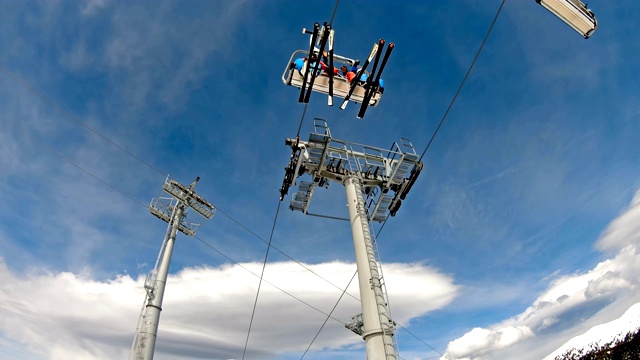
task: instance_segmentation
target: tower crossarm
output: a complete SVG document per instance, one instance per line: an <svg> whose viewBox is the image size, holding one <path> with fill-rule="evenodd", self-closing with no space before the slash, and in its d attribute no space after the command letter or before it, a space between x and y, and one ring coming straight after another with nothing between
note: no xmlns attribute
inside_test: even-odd
<svg viewBox="0 0 640 360"><path fill-rule="evenodd" d="M281 190L281 200L286 195L290 186L295 186L297 178L305 174L311 176L311 181L301 182L289 208L307 213L314 187L327 187L330 180L342 183L348 175L357 175L361 178L366 196L366 201L371 220L384 221L389 213L393 217L422 169L422 164L411 142L404 138L398 143L394 142L389 150L333 138L325 121L321 119L314 119L314 130L307 141L288 138L285 143L292 148L292 154L288 165L285 169L285 176Z"/></svg>
<svg viewBox="0 0 640 360"><path fill-rule="evenodd" d="M172 213L179 207L184 207L182 214L178 220L178 226L177 230L189 236L194 236L202 223L215 215L216 208L209 202L200 196L195 191L195 185L199 177L188 187L174 180L167 177L163 186L163 190L172 197L160 197L152 199L149 209L150 213L162 220L168 223L171 221ZM197 215L191 216L189 210L193 210Z"/></svg>
<svg viewBox="0 0 640 360"><path fill-rule="evenodd" d="M151 214L168 223L170 223L172 214L175 208L175 200L171 198L158 197L160 198L154 198L148 208ZM178 224L178 230L188 236L194 236L197 229L197 226L194 230L193 226L183 218Z"/></svg>
<svg viewBox="0 0 640 360"><path fill-rule="evenodd" d="M215 214L215 207L210 203L198 195L195 191L172 179L167 179L163 185L163 190L177 199L184 202L194 210L207 219L209 219Z"/></svg>

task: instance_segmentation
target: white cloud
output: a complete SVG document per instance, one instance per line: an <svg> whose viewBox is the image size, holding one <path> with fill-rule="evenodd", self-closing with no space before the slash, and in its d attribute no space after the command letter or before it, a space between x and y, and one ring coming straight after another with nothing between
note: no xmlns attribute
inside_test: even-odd
<svg viewBox="0 0 640 360"><path fill-rule="evenodd" d="M630 243L640 245L640 223L638 220L640 217L640 190L635 195L628 208L606 228L599 240L597 241L596 246L599 250L606 251L620 250L625 247Z"/></svg>
<svg viewBox="0 0 640 360"><path fill-rule="evenodd" d="M3 337L21 345L17 350L37 353L44 359L79 358L126 358L130 346L144 293L141 287L142 276L135 280L125 274L106 281L96 281L89 276L70 273L32 273L28 275L16 275L2 262L0 268L0 331ZM219 267L186 268L169 278L164 300L155 358L212 358L225 359L237 357L242 353L259 278L236 265L226 265ZM278 353L304 351L326 316L263 282L248 347L253 357L264 358ZM387 264L385 268L386 282L391 285L389 294L395 320L403 322L448 304L457 293L451 278L419 264ZM267 264L265 279L303 301L328 313L341 293L294 262ZM360 347L362 340L344 328L342 323L330 320L312 349L337 349L347 345ZM334 262L307 266L335 284L344 287L355 270L355 264ZM332 316L345 321L359 312L359 301L346 295ZM241 264L255 273L260 273L261 263ZM357 291L357 284L352 284L350 292Z"/></svg>
<svg viewBox="0 0 640 360"><path fill-rule="evenodd" d="M506 326L494 330L490 330L481 328L475 328L470 331L460 338L453 341L449 344L445 358L460 359L471 359L476 358L491 350L504 348L510 346L523 339L533 335L532 330L525 326ZM473 357L469 357L469 354L474 354Z"/></svg>
<svg viewBox="0 0 640 360"><path fill-rule="evenodd" d="M630 205L619 217L612 221L597 243L601 249L619 249L618 253L613 258L602 261L590 271L562 276L552 281L548 288L523 312L509 319L485 328L475 328L448 344L443 360L461 359L470 360L509 358L502 351L517 344L522 348L537 348L531 352L520 351L522 359L534 359L539 358L553 351L558 342L569 339L592 326L620 315L613 310L620 309L617 299L626 299L625 303L640 300L640 295L635 291L640 284L640 279L637 275L640 271L640 259L637 243L640 219L638 207L640 197L637 193Z"/></svg>

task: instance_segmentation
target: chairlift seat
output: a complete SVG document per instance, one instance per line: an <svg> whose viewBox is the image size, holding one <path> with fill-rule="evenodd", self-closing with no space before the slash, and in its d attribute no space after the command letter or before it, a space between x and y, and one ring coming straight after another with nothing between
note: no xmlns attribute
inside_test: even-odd
<svg viewBox="0 0 640 360"><path fill-rule="evenodd" d="M295 59L309 56L306 50L297 50L292 55L283 74L282 79L284 84L298 88L302 87L304 76L296 69L289 66ZM351 84L346 78L336 75L333 78L333 89L334 97L342 98L346 97L350 89ZM324 70L318 70L313 86L313 91L319 92L328 95L329 93L329 77ZM349 100L358 103L362 103L365 95L365 89L363 85L358 84ZM338 55L334 55L334 66L338 68L343 64L350 68L355 61ZM381 92L376 92L371 98L369 102L369 106L376 107L381 97ZM307 82L307 85L311 79L314 70L310 67Z"/></svg>

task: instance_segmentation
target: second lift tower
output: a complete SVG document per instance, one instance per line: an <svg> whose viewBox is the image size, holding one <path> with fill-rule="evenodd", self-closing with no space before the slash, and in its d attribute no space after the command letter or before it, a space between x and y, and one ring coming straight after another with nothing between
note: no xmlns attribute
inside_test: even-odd
<svg viewBox="0 0 640 360"><path fill-rule="evenodd" d="M333 139L326 121L314 118L314 130L307 141L302 141L298 138L286 140L286 144L293 149L289 164L285 169L285 178L280 192L282 201L290 186L296 185L297 178L305 174L311 175L311 181L299 181L297 192L292 197L290 209L301 211L306 214L316 187L327 187L330 181L337 182L345 186L349 214L356 257L362 313L353 317L347 327L365 340L367 360L394 360L399 358L394 341L395 324L390 315L386 291L373 232L370 225L371 221L383 222L389 215L394 216L419 175L423 165L409 140L403 138L400 143L394 143L389 150Z"/></svg>
<svg viewBox="0 0 640 360"><path fill-rule="evenodd" d="M203 222L214 216L215 212L215 207L195 192L195 187L200 177L196 178L188 187L174 180L167 178L162 189L171 197L160 197L153 199L149 207L149 212L169 224L154 268L145 280L144 288L147 292L130 352L129 360L153 360L160 315L171 258L176 236L179 231L189 236L194 236ZM189 216L189 210L193 210L196 216Z"/></svg>

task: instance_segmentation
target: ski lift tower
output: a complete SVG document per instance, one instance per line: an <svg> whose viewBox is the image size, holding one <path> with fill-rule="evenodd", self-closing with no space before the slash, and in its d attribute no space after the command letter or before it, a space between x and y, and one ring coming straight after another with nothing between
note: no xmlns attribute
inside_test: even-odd
<svg viewBox="0 0 640 360"><path fill-rule="evenodd" d="M149 207L149 212L169 224L153 270L147 276L144 286L146 294L129 358L137 360L149 360L153 359L161 308L175 239L178 231L190 236L194 236L198 228L215 214L215 207L207 201L195 193L195 187L199 177L194 180L189 187L167 177L163 186L163 190L172 197L160 197L153 199ZM197 214L189 219L189 209L193 210Z"/></svg>
<svg viewBox="0 0 640 360"><path fill-rule="evenodd" d="M394 142L389 150L333 139L326 121L321 119L314 119L314 130L307 141L302 141L298 138L286 140L286 144L293 149L289 164L285 169L285 178L280 192L282 201L291 186L296 185L297 178L305 174L311 175L311 181L300 181L290 204L290 209L300 211L306 214L316 187L328 187L330 181L335 181L345 186L349 216L354 244L358 274L362 313L353 317L346 327L362 337L366 342L366 355L368 360L394 360L399 358L394 341L395 324L391 317L376 244L373 232L370 225L371 221L383 222L389 215L394 216L417 178L423 166L410 141L403 138L399 144Z"/></svg>

